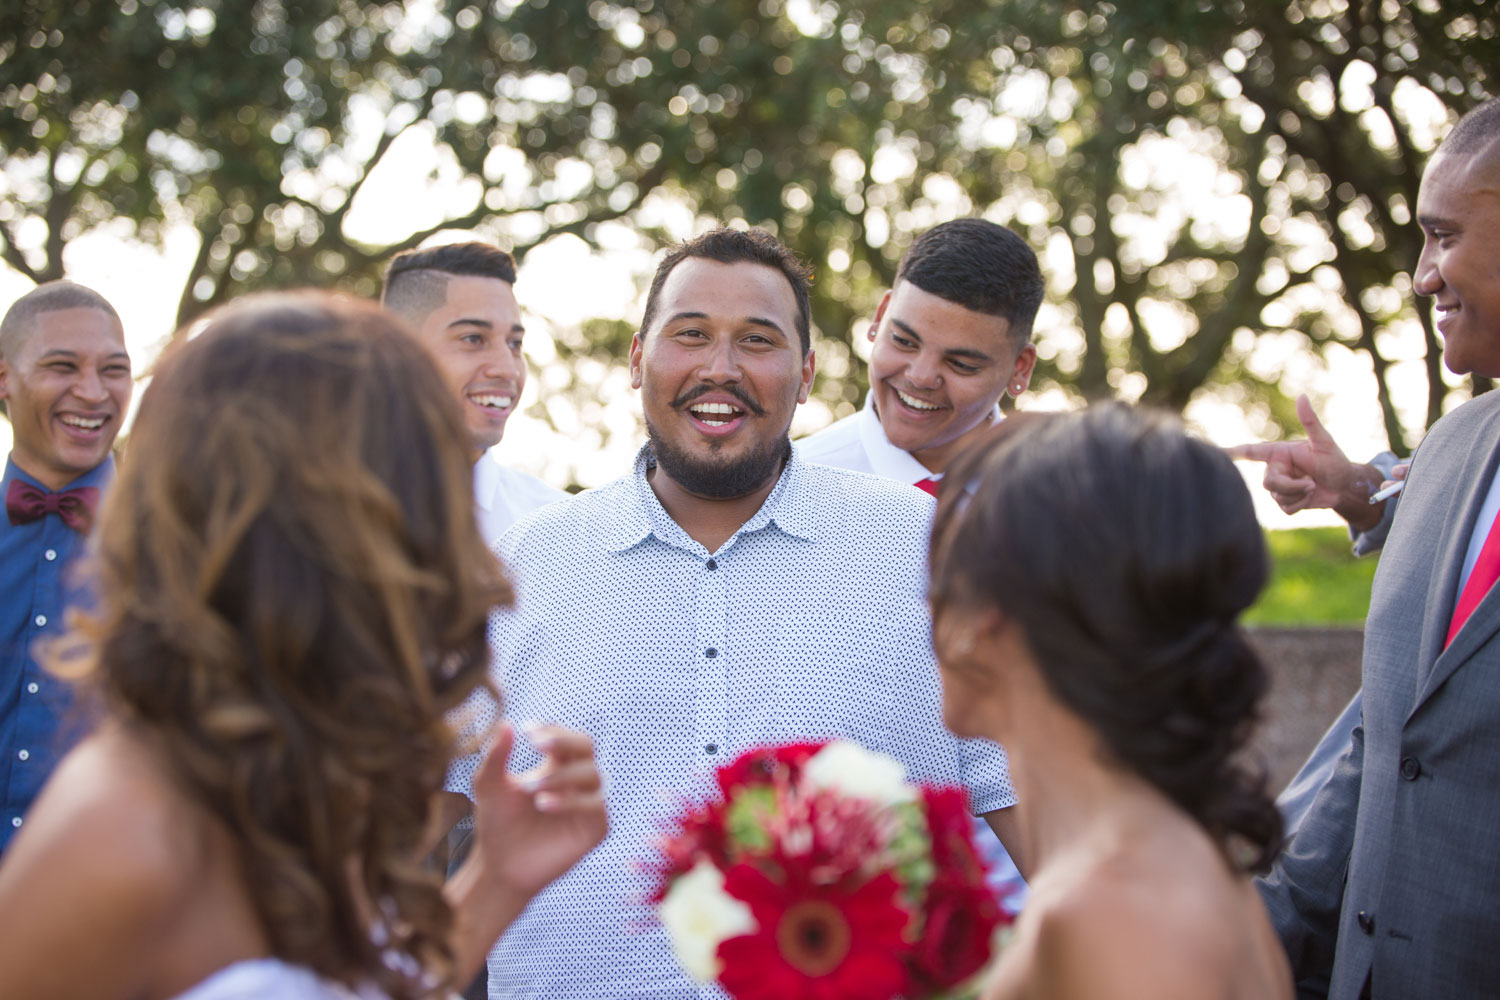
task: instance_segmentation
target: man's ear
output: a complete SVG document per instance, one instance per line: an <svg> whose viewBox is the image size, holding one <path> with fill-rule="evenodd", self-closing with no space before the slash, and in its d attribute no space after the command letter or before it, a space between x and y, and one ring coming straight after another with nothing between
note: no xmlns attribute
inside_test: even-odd
<svg viewBox="0 0 1500 1000"><path fill-rule="evenodd" d="M6 400L9 395L8 386L10 371L10 367L4 359L0 356L0 400ZM0 409L3 409L8 418L8 408L0 404Z"/></svg>
<svg viewBox="0 0 1500 1000"><path fill-rule="evenodd" d="M879 327L882 321L894 290L887 290L882 297L874 315L867 333L868 338L872 343L876 339Z"/></svg>
<svg viewBox="0 0 1500 1000"><path fill-rule="evenodd" d="M641 362L643 350L643 333L638 331L633 336L629 351L629 367L630 379L632 388L638 389L642 386L641 371Z"/></svg>
<svg viewBox="0 0 1500 1000"><path fill-rule="evenodd" d="M799 404L807 402L815 374L816 364L815 351L810 348L803 360L798 399Z"/></svg>
<svg viewBox="0 0 1500 1000"><path fill-rule="evenodd" d="M1019 350L1005 388L1013 396L1018 396L1028 388L1033 372L1037 356L1036 347L1030 341Z"/></svg>

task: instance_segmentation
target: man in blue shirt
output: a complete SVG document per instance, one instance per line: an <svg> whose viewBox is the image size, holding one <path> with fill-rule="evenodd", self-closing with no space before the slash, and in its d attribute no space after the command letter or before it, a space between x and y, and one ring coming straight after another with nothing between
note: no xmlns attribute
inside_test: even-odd
<svg viewBox="0 0 1500 1000"><path fill-rule="evenodd" d="M132 389L131 367L118 314L100 294L68 281L44 283L15 302L0 322L0 398L13 431L13 445L1 484L7 515L0 523L0 851L4 850L65 747L61 726L67 704L67 688L39 665L37 643L62 633L65 608L80 595L68 566L83 548L100 495L114 474L110 450L128 407Z"/></svg>

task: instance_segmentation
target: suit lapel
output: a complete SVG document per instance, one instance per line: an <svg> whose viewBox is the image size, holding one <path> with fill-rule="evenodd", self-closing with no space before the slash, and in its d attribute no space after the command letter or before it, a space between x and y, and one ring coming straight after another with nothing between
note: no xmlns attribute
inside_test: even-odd
<svg viewBox="0 0 1500 1000"><path fill-rule="evenodd" d="M1449 529L1437 549L1432 581L1429 588L1419 664L1418 693L1412 708L1413 713L1500 628L1500 586L1491 588L1447 648L1442 648L1458 597L1459 579L1480 510L1487 496L1500 459L1499 434L1500 411L1490 412L1475 435L1465 468L1477 470L1462 488L1454 490L1445 523ZM1456 479L1465 470L1451 470Z"/></svg>

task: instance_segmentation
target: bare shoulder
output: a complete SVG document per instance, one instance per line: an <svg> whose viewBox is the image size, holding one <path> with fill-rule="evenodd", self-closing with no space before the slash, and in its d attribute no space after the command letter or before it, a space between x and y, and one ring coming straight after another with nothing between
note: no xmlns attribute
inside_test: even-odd
<svg viewBox="0 0 1500 1000"><path fill-rule="evenodd" d="M1228 871L1163 871L1149 866L1105 864L1046 900L1037 913L1033 949L1033 981L1036 995L1060 998L1104 996L1156 1000L1290 996L1290 978L1277 953L1267 953L1264 946L1270 932L1263 911L1256 909L1253 890Z"/></svg>
<svg viewBox="0 0 1500 1000"><path fill-rule="evenodd" d="M133 885L143 898L166 895L193 882L193 870L203 854L203 837L197 817L171 779L152 764L148 751L115 729L87 739L63 759L15 841L15 861L65 866L64 870L85 872L122 888Z"/></svg>
<svg viewBox="0 0 1500 1000"><path fill-rule="evenodd" d="M165 777L152 775L144 758L112 733L89 737L64 759L13 841L0 868L0 963L19 996L40 997L87 995L97 998L136 995L150 976L151 945L192 895L203 853L199 831L183 823L185 808Z"/></svg>

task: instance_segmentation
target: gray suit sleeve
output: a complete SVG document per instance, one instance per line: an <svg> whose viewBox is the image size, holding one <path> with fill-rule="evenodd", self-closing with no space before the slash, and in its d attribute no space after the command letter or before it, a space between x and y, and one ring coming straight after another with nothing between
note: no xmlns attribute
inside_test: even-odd
<svg viewBox="0 0 1500 1000"><path fill-rule="evenodd" d="M1287 836L1292 836L1300 828L1322 787L1330 778L1349 744L1351 732L1359 725L1362 702L1361 692L1357 691L1348 704L1329 728L1297 774L1278 797L1277 803L1282 813Z"/></svg>
<svg viewBox="0 0 1500 1000"><path fill-rule="evenodd" d="M1399 501L1399 495L1386 501L1380 522L1366 532L1357 533L1350 529L1353 554L1357 557L1363 557L1379 551L1383 548L1391 527ZM1374 467L1387 479L1391 478L1392 471L1402 460L1392 452L1384 451L1373 457L1368 463Z"/></svg>
<svg viewBox="0 0 1500 1000"><path fill-rule="evenodd" d="M1355 726L1345 751L1336 764L1331 776L1318 792L1302 824L1266 876L1256 881L1272 922L1285 947L1296 980L1301 981L1329 972L1332 963L1360 793L1364 747L1363 725Z"/></svg>

